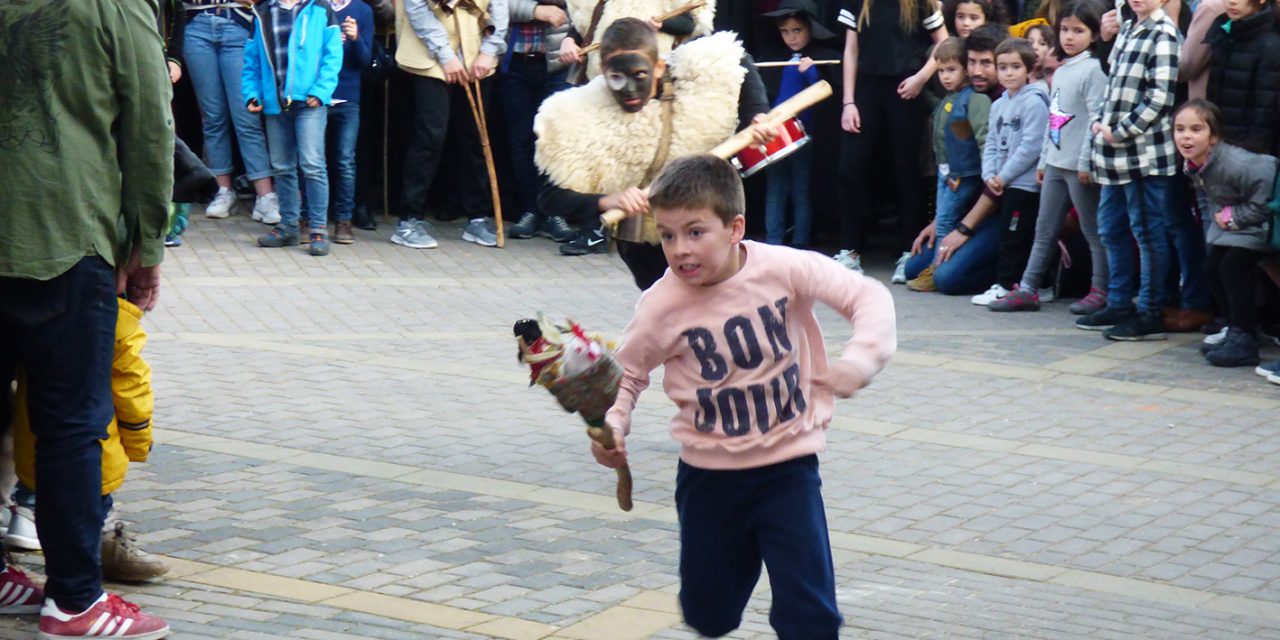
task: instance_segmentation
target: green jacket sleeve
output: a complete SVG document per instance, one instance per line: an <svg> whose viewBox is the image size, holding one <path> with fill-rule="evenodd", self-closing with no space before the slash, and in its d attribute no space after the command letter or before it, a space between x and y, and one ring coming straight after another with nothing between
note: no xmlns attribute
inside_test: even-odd
<svg viewBox="0 0 1280 640"><path fill-rule="evenodd" d="M974 132L975 141L980 149L984 149L989 125L989 116L992 102L989 97L984 94L975 92L970 99L968 117Z"/></svg>
<svg viewBox="0 0 1280 640"><path fill-rule="evenodd" d="M114 18L106 34L115 62L112 71L118 108L116 120L118 162L121 174L121 217L126 234L125 243L130 250L138 250L143 267L158 265L163 259L163 245L173 181L173 122L170 110L171 89L153 5L146 0L121 0L114 4Z"/></svg>

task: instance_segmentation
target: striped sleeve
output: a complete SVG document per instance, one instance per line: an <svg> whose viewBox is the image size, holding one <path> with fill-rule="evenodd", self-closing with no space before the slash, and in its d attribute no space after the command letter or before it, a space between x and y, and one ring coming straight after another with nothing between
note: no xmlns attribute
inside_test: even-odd
<svg viewBox="0 0 1280 640"><path fill-rule="evenodd" d="M930 0L921 4L921 12L926 14L921 22L923 29L928 32L936 31L944 26L944 17L940 7L938 4Z"/></svg>
<svg viewBox="0 0 1280 640"><path fill-rule="evenodd" d="M860 28L858 21L862 3L865 0L852 0L844 3L837 16L837 22L851 31L857 32Z"/></svg>

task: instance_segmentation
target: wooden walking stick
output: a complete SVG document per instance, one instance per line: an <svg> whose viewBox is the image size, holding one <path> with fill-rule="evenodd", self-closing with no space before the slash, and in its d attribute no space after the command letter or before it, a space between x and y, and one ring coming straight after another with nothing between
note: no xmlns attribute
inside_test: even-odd
<svg viewBox="0 0 1280 640"><path fill-rule="evenodd" d="M653 20L660 23L679 16L687 14L706 5L705 0L696 0L683 6L655 17L654 16ZM579 50L580 55L585 56L598 50L602 45L598 41L586 45Z"/></svg>
<svg viewBox="0 0 1280 640"><path fill-rule="evenodd" d="M489 138L480 86L481 78L462 82L463 90L467 97L478 131L490 186L494 215L497 247L504 248L505 238L499 188L493 156ZM471 69L465 57L465 52L459 46L459 56L466 74L470 75ZM461 33L461 25L457 10L453 10L453 14L456 32Z"/></svg>

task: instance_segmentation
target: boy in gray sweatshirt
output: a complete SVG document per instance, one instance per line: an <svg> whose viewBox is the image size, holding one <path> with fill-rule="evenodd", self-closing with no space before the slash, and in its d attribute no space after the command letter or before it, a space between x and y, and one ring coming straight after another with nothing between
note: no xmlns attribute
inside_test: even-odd
<svg viewBox="0 0 1280 640"><path fill-rule="evenodd" d="M1027 39L1014 38L1002 42L996 49L997 77L1006 93L992 104L983 158L982 176L989 190L1001 197L1001 235L995 285L988 292L993 299L1002 297L1020 281L1033 244L1039 203L1039 185L1036 178L1036 169L1041 152L1048 115L1048 98L1042 87L1028 83L1030 71L1037 59L1034 50Z"/></svg>

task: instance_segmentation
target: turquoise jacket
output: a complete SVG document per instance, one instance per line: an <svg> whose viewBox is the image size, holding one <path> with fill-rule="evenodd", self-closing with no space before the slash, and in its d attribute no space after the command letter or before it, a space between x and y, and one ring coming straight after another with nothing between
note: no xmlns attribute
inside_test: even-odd
<svg viewBox="0 0 1280 640"><path fill-rule="evenodd" d="M276 36L269 1L253 7L255 17L251 41L245 46L242 79L242 95L247 104L257 101L268 115L276 115L289 108L292 102L305 102L308 97L315 97L324 105L328 105L336 88L343 61L342 35L334 12L329 3L321 0L303 0L288 37L288 67L283 88L277 85L273 52L276 45Z"/></svg>

